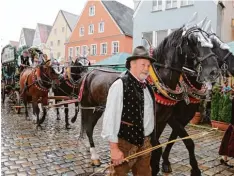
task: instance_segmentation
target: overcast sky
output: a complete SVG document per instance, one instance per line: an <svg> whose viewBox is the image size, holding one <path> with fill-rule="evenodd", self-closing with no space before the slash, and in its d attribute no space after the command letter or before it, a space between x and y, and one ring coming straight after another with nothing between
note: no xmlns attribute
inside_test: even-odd
<svg viewBox="0 0 234 176"><path fill-rule="evenodd" d="M36 0L38 1L32 0L1 0L0 11L0 19L1 23L0 32L0 49L10 42L10 40L19 41L20 33L23 27L35 29L37 23L52 25L56 17L59 10L61 9L75 14L80 15L81 12L87 0ZM132 8L133 8L133 0L116 0L118 1Z"/></svg>

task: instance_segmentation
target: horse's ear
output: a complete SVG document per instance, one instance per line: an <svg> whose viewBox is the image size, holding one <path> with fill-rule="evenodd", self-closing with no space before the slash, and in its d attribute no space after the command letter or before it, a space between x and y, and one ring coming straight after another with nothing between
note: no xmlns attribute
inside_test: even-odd
<svg viewBox="0 0 234 176"><path fill-rule="evenodd" d="M68 61L69 65L71 65L73 61L72 62L72 57L70 55Z"/></svg>
<svg viewBox="0 0 234 176"><path fill-rule="evenodd" d="M195 24L197 20L197 13L196 11L193 15L188 21L185 25L184 28L184 30L188 30L189 28L193 26L193 24Z"/></svg>
<svg viewBox="0 0 234 176"><path fill-rule="evenodd" d="M211 20L209 20L204 28L204 32L205 31L208 33L212 33L211 30Z"/></svg>
<svg viewBox="0 0 234 176"><path fill-rule="evenodd" d="M150 50L151 46L151 44L147 39L142 36L141 45L143 46L148 50Z"/></svg>
<svg viewBox="0 0 234 176"><path fill-rule="evenodd" d="M83 56L79 53L77 53L79 58Z"/></svg>
<svg viewBox="0 0 234 176"><path fill-rule="evenodd" d="M86 59L89 54L89 50L90 50L88 46L86 52L86 53L84 57L85 57Z"/></svg>
<svg viewBox="0 0 234 176"><path fill-rule="evenodd" d="M202 21L197 24L197 28L198 27L202 29L204 29L205 25L207 21L207 17L205 17Z"/></svg>
<svg viewBox="0 0 234 176"><path fill-rule="evenodd" d="M50 60L50 66L53 66L54 62L54 58L52 57Z"/></svg>

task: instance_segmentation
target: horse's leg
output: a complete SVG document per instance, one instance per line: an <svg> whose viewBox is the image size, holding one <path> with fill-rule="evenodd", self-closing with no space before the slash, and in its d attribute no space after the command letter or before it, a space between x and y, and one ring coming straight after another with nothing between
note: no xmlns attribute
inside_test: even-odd
<svg viewBox="0 0 234 176"><path fill-rule="evenodd" d="M169 161L169 156L171 149L174 144L175 143L170 143L169 145L168 143L162 155L163 160L162 167L162 171L165 173L171 173L172 171L171 165ZM169 141L176 139L178 135L177 134L173 129L172 132L168 140Z"/></svg>
<svg viewBox="0 0 234 176"><path fill-rule="evenodd" d="M73 118L71 120L72 124L73 123L76 121L79 110L79 103L77 101L75 104L75 114Z"/></svg>
<svg viewBox="0 0 234 176"><path fill-rule="evenodd" d="M93 131L96 124L98 120L101 116L103 112L99 112L97 111L93 112L93 110L83 110L82 117L83 122L84 120L84 128L89 139L90 147L91 159L93 167L94 166L100 166L100 163L99 156L96 151L93 139Z"/></svg>
<svg viewBox="0 0 234 176"><path fill-rule="evenodd" d="M69 113L68 104L66 104L64 105L65 111L64 109L65 115L65 125L66 129L72 129L70 128L69 119L68 117Z"/></svg>
<svg viewBox="0 0 234 176"><path fill-rule="evenodd" d="M39 109L37 101L32 100L33 110L34 116L35 114L37 119L36 122L38 128L39 125L39 119L40 109Z"/></svg>
<svg viewBox="0 0 234 176"><path fill-rule="evenodd" d="M48 105L48 100L45 96L45 99L43 96L42 101L42 105L43 113L42 117L39 121L39 124L38 124L41 128L41 125L44 121L47 113L46 108L45 106Z"/></svg>
<svg viewBox="0 0 234 176"><path fill-rule="evenodd" d="M159 148L157 149L153 151L152 150L151 160L152 176L157 176L158 172L159 174L160 169L159 164L160 166L160 160L162 153L162 148ZM151 140L152 146L160 145L159 139L164 129L165 129L166 123L162 122L163 123L157 123L156 132L156 138L153 134L153 136Z"/></svg>
<svg viewBox="0 0 234 176"><path fill-rule="evenodd" d="M198 164L195 155L195 145L192 139L185 139L187 140L183 140L183 142L185 145L189 153L190 164L192 168L191 172L191 176L200 176L201 174L201 172L198 166ZM168 123L172 128L177 133L180 138L183 138L189 136L185 129L183 128L185 127L173 118L172 118L170 119L169 119Z"/></svg>
<svg viewBox="0 0 234 176"><path fill-rule="evenodd" d="M61 120L59 110L59 108L56 108L57 114L57 120ZM60 100L55 100L55 103L56 105L59 101Z"/></svg>
<svg viewBox="0 0 234 176"><path fill-rule="evenodd" d="M23 101L25 108L25 114L26 118L25 116L26 120L31 120L27 118L30 117L28 115L27 102L27 97L23 97Z"/></svg>

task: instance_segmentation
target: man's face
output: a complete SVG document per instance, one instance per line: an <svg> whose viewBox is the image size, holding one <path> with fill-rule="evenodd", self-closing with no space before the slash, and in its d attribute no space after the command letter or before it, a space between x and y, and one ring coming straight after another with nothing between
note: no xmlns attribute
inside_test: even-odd
<svg viewBox="0 0 234 176"><path fill-rule="evenodd" d="M23 54L23 57L27 57L28 55L25 51Z"/></svg>
<svg viewBox="0 0 234 176"><path fill-rule="evenodd" d="M142 58L141 60L141 58L136 60L131 61L131 67L130 69L131 71L134 75L135 76L141 81L145 80L148 77L149 73L149 69L151 64L149 60L145 59Z"/></svg>

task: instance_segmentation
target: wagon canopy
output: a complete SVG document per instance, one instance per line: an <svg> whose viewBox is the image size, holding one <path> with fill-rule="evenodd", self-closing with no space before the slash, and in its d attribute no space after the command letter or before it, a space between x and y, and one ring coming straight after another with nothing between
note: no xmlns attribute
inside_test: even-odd
<svg viewBox="0 0 234 176"><path fill-rule="evenodd" d="M10 45L5 46L2 50L1 55L1 60L2 64L15 61L16 57L16 48Z"/></svg>
<svg viewBox="0 0 234 176"><path fill-rule="evenodd" d="M122 68L121 66L116 66L112 68L119 71L126 71L126 69L127 68L123 67L124 63L125 65L126 59L131 55L127 53L121 53L114 55L101 61L94 64L95 65L122 65Z"/></svg>

